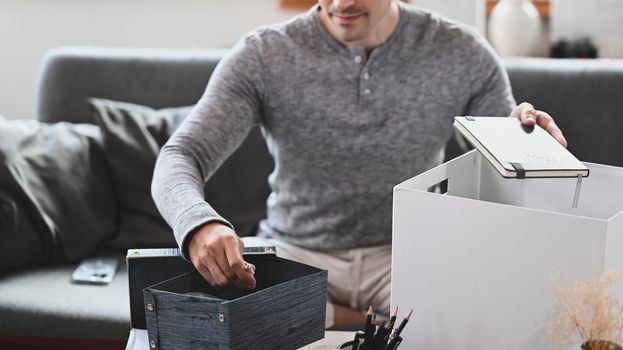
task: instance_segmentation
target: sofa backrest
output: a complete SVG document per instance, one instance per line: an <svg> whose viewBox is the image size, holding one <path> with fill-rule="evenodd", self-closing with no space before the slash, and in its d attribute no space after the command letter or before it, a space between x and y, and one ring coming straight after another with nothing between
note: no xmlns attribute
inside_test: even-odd
<svg viewBox="0 0 623 350"><path fill-rule="evenodd" d="M61 47L49 51L43 59L37 82L36 119L46 122L68 121L76 123L95 123L94 115L86 103L88 97L98 97L144 105L154 108L194 105L202 94L216 65L226 52L225 50L181 50L72 47ZM205 196L220 214L232 222L240 235L250 235L256 233L256 225L266 214L266 199L269 194L267 178L274 166L259 129L255 128L240 147L219 169L205 186Z"/></svg>
<svg viewBox="0 0 623 350"><path fill-rule="evenodd" d="M38 76L36 91L37 95L36 106L37 119L46 122L67 121L77 123L96 123L85 100L90 97L98 97L144 105L156 108L191 105L197 102L203 92L211 74L227 50L181 50L75 47L61 47L48 51L43 59Z"/></svg>
<svg viewBox="0 0 623 350"><path fill-rule="evenodd" d="M226 51L213 50L112 49L80 47L66 47L52 50L45 56L39 76L37 90L37 119L48 122L65 121L94 123L93 117L85 102L88 97L99 97L141 104L156 108L194 104L200 97L213 70ZM623 164L623 127L623 61L605 60L576 60L515 59L504 60L517 102L530 101L537 108L547 111L553 116L569 141L571 151L581 160L619 166ZM246 216L244 222L265 216L265 201L269 191L266 179L273 167L260 131L254 130L242 146L223 165L206 186L206 196L222 215L235 221L237 217ZM461 152L454 143L446 149L449 156L457 155ZM245 228L244 234L252 233L253 228Z"/></svg>
<svg viewBox="0 0 623 350"><path fill-rule="evenodd" d="M515 98L519 102L528 101L536 107L551 114L569 142L569 150L582 161L618 166L623 166L623 106L623 60L565 59L549 59L506 59L504 63L509 74Z"/></svg>

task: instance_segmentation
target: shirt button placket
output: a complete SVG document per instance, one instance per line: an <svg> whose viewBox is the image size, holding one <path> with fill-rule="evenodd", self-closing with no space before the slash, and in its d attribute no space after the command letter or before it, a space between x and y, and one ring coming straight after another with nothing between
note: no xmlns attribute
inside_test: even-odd
<svg viewBox="0 0 623 350"><path fill-rule="evenodd" d="M371 94L372 96L372 90L368 87L366 86L369 86L370 74L368 71L365 71L362 76L363 80L362 84L364 88L363 93L364 96L369 97Z"/></svg>
<svg viewBox="0 0 623 350"><path fill-rule="evenodd" d="M363 56L360 54L356 54L354 57L354 62L357 64L362 64L363 62ZM362 92L364 96L368 97L372 94L372 90L366 87L362 87L363 91ZM370 79L370 75L367 71L363 73L363 80L367 81Z"/></svg>

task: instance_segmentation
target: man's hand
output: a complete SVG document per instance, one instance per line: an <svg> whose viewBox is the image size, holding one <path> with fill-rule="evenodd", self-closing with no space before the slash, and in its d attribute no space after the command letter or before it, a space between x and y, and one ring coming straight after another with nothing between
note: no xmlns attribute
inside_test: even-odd
<svg viewBox="0 0 623 350"><path fill-rule="evenodd" d="M567 142L560 129L558 128L553 119L549 114L543 111L536 110L531 104L524 102L515 108L511 114L511 116L519 119L525 126L533 126L537 124L553 136L559 143L565 147L567 147Z"/></svg>
<svg viewBox="0 0 623 350"><path fill-rule="evenodd" d="M246 264L242 257L244 245L242 241L231 228L223 224L214 222L205 225L195 232L188 247L191 260L193 264L204 278L213 286L223 286L232 283L243 289L254 289L256 285L256 281L253 275L246 270Z"/></svg>

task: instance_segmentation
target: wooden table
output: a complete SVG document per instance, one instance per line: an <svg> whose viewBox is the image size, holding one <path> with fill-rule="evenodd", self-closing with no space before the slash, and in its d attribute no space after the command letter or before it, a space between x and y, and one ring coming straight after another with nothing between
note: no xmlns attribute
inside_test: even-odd
<svg viewBox="0 0 623 350"><path fill-rule="evenodd" d="M337 346L345 342L354 338L354 332L326 331L324 339L308 345L298 350L335 350ZM139 329L132 329L126 346L126 350L150 350L148 340L147 330Z"/></svg>
<svg viewBox="0 0 623 350"><path fill-rule="evenodd" d="M321 340L308 345L299 350L335 350L337 347L339 345L354 338L354 332L330 331L325 331L325 338Z"/></svg>

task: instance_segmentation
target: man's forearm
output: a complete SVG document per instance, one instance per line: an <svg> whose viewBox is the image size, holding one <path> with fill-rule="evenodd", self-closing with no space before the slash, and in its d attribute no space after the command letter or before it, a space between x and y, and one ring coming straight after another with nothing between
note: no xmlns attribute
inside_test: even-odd
<svg viewBox="0 0 623 350"><path fill-rule="evenodd" d="M158 158L154 172L152 184L152 196L159 211L168 224L172 227L176 239L181 249L185 247L185 240L187 235L206 223L213 221L218 221L230 226L229 222L223 218L205 201L203 193L204 181L191 156L186 154L177 147L173 146L165 146ZM182 253L188 259L187 252L183 249Z"/></svg>

